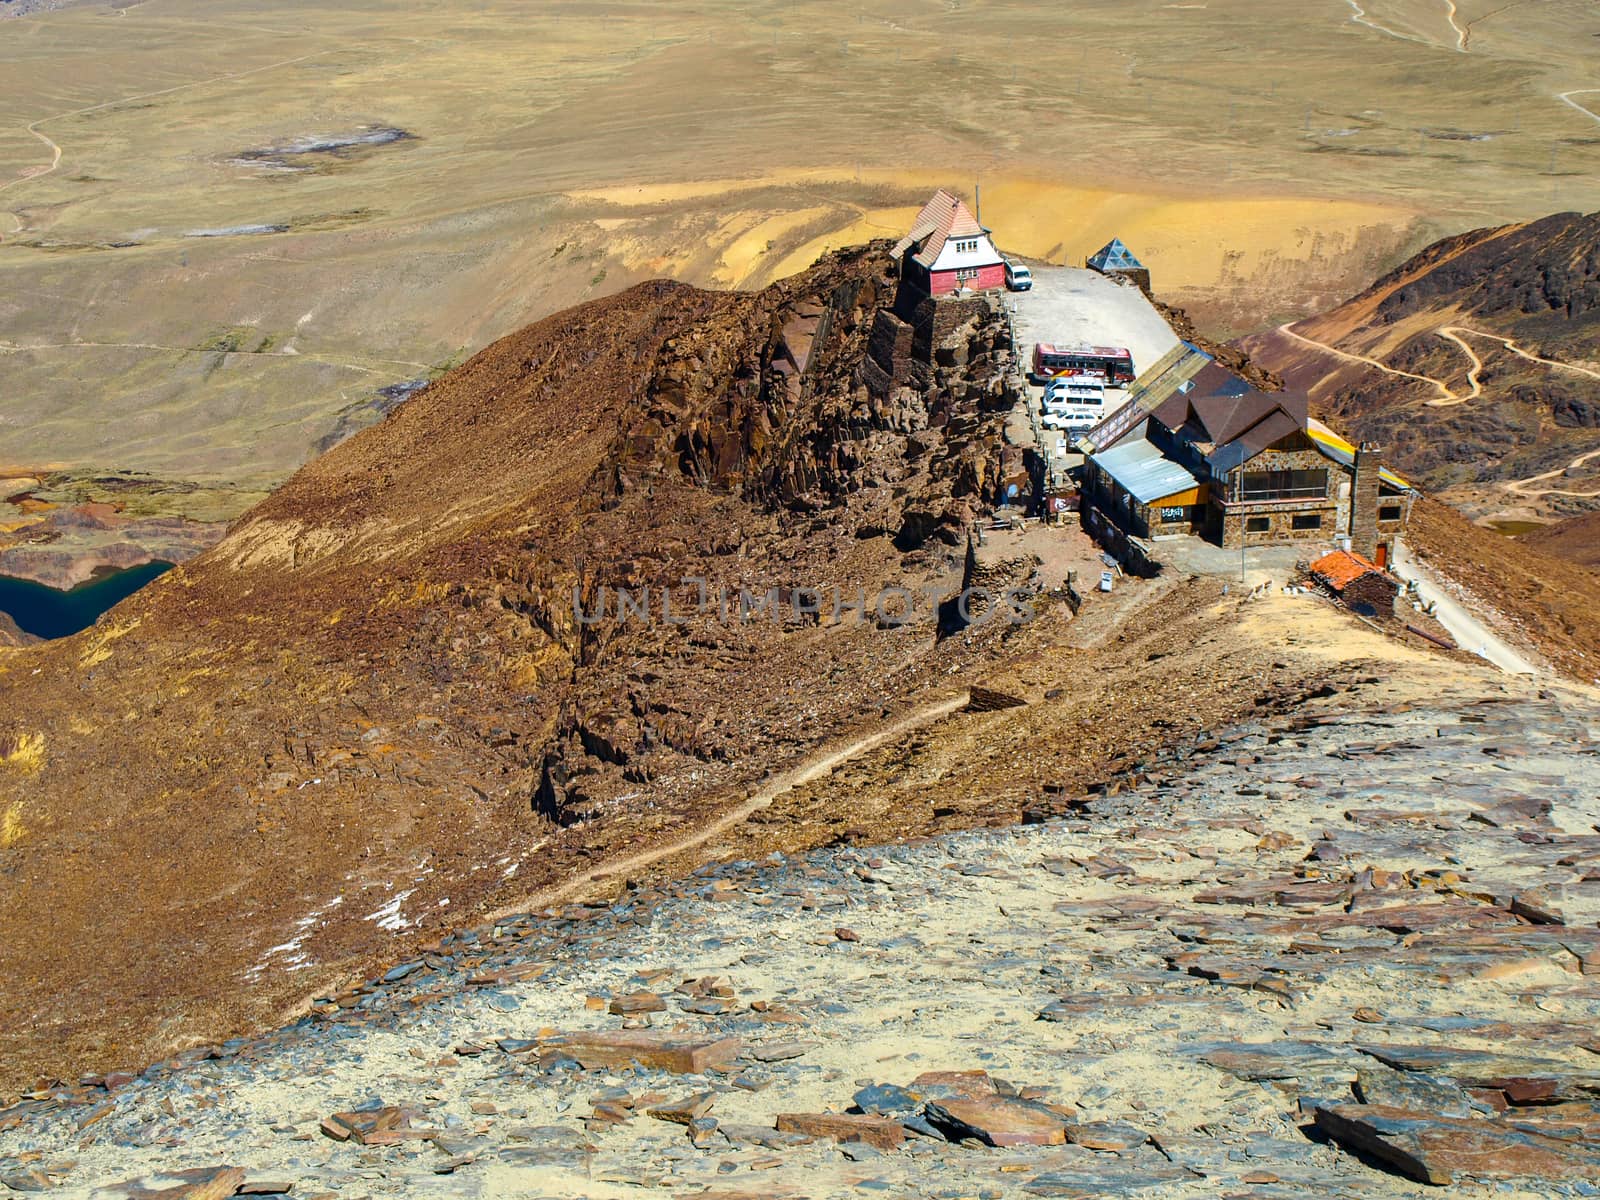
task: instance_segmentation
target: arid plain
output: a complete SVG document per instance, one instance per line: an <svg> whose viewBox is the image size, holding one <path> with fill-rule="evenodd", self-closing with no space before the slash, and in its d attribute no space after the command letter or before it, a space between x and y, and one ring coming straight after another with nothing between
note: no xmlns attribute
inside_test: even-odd
<svg viewBox="0 0 1600 1200"><path fill-rule="evenodd" d="M801 268L827 247L897 233L933 184L982 189L982 214L1009 252L1073 262L1118 233L1153 267L1158 290L1218 333L1239 334L1326 307L1440 234L1592 203L1600 161L1600 19L1588 3L1406 0L1191 3L708 3L692 6L533 2L451 7L149 0L124 8L89 2L0 24L0 475L55 469L92 499L108 471L143 471L143 509L213 520L237 514L332 439L376 418L395 393L536 317L651 276L751 287Z"/></svg>

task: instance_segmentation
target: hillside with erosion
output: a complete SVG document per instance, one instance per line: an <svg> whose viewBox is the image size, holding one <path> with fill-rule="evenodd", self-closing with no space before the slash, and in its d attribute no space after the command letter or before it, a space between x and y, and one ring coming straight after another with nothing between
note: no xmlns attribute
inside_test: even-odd
<svg viewBox="0 0 1600 1200"><path fill-rule="evenodd" d="M982 295L917 305L897 292L899 263L876 241L754 293L654 282L555 315L500 340L302 470L207 550L70 638L0 650L0 1182L204 1196L340 1191L590 1195L702 1185L754 1170L780 1195L842 1195L865 1183L1069 1194L1107 1178L1177 1196L1197 1182L1292 1189L1316 1175L1363 1195L1408 1196L1414 1180L1559 1184L1588 1177L1597 954L1588 690L1595 577L1523 545L1500 557L1468 540L1500 538L1428 499L1414 513L1415 553L1545 668L1528 679L1308 594L1175 567L1088 593L1104 562L1083 531L989 523L1019 463L1005 429L1020 400L1007 312ZM964 610L955 597L974 583L1013 600ZM1532 1023L1518 999L1532 980L1552 1007ZM1277 379L1233 354L1231 365L1270 386Z"/></svg>
<svg viewBox="0 0 1600 1200"><path fill-rule="evenodd" d="M1322 665L1225 638L1244 684L1195 661L1177 668L1208 702L1177 714L1117 696L1147 658L1170 678L1181 639L1218 625L1214 591L1177 585L1152 630L1097 646L1057 596L1041 595L1037 625L958 629L928 603L962 587L967 527L996 497L1002 421L1011 407L1008 336L981 304L942 340L934 364L910 383L868 391L874 314L892 300L892 263L880 247L837 254L762 293L714 293L658 282L560 314L498 342L367 431L305 468L204 556L153 583L81 636L0 656L5 738L34 750L0 775L9 825L0 912L6 1078L144 1059L195 1037L221 1037L274 1019L316 989L469 917L598 868L620 848L668 846L747 801L764 779L901 721L942 714L973 680L1005 663L1033 661L1071 695L1078 727L1059 735L1061 755L1097 772L1159 740L1289 696ZM815 840L902 833L1016 813L1054 763L1025 756L987 788L886 808L865 797L830 814ZM620 588L654 607L652 619L618 617ZM998 575L1043 590L1025 553ZM871 604L885 587L919 593L907 621L902 598ZM794 603L805 588L822 592L821 619ZM870 608L833 621L834 595ZM769 607L741 621L740 590ZM1133 591L1103 609L1154 601Z"/></svg>
<svg viewBox="0 0 1600 1200"><path fill-rule="evenodd" d="M1475 517L1516 528L1581 515L1600 501L1600 214L1562 213L1525 223L1477 230L1435 243L1349 300L1321 314L1241 341L1253 358L1283 375L1291 386L1305 388L1326 417L1353 436L1382 443L1391 461L1434 493Z"/></svg>

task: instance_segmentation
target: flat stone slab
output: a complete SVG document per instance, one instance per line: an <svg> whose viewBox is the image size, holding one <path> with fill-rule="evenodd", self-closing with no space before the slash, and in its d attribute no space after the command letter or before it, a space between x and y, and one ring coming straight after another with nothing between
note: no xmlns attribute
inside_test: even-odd
<svg viewBox="0 0 1600 1200"><path fill-rule="evenodd" d="M1461 1177L1489 1179L1593 1180L1600 1177L1600 1147L1546 1135L1500 1121L1451 1118L1382 1105L1339 1105L1321 1107L1316 1112L1316 1124L1338 1143L1381 1159L1405 1175L1432 1184L1449 1184Z"/></svg>
<svg viewBox="0 0 1600 1200"><path fill-rule="evenodd" d="M170 1171L96 1191L96 1196L112 1200L228 1200L244 1183L247 1171L234 1167L212 1167Z"/></svg>
<svg viewBox="0 0 1600 1200"><path fill-rule="evenodd" d="M738 1055L742 1040L735 1037L715 1039L689 1037L679 1034L646 1030L564 1032L541 1042L540 1055L542 1063L565 1057L574 1059L586 1069L605 1067L624 1067L634 1062L644 1067L681 1074L699 1074L715 1066L727 1065Z"/></svg>
<svg viewBox="0 0 1600 1200"><path fill-rule="evenodd" d="M1067 1140L1067 1119L1039 1105L994 1095L974 1097L953 1096L925 1103L926 1121L952 1141L974 1138L992 1146L1059 1145Z"/></svg>
<svg viewBox="0 0 1600 1200"><path fill-rule="evenodd" d="M1223 1043L1202 1048L1199 1057L1203 1062L1241 1078L1252 1081L1271 1081L1301 1079L1334 1080L1349 1083L1356 1079L1360 1060L1347 1049L1304 1042L1282 1041L1269 1043Z"/></svg>
<svg viewBox="0 0 1600 1200"><path fill-rule="evenodd" d="M1404 1045L1362 1045L1358 1049L1392 1068L1449 1078L1466 1087L1494 1089L1503 1092L1513 1105L1577 1099L1600 1094L1600 1072L1583 1070L1555 1060L1452 1047Z"/></svg>
<svg viewBox="0 0 1600 1200"><path fill-rule="evenodd" d="M774 1128L779 1132L801 1134L809 1137L830 1139L841 1142L861 1142L881 1150L895 1149L903 1143L905 1134L901 1126L896 1120L877 1116L825 1113L787 1113L776 1116Z"/></svg>

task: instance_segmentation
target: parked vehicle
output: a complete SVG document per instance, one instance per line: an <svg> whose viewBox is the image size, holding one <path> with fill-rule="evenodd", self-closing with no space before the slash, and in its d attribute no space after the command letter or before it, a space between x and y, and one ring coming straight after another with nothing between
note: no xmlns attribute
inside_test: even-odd
<svg viewBox="0 0 1600 1200"><path fill-rule="evenodd" d="M1030 270L1027 266L1007 260L1005 264L1005 283L1007 288L1012 291L1030 291L1033 283Z"/></svg>
<svg viewBox="0 0 1600 1200"><path fill-rule="evenodd" d="M1075 432L1085 432L1100 423L1101 414L1098 409L1082 406L1068 406L1063 408L1047 410L1040 423L1044 428Z"/></svg>
<svg viewBox="0 0 1600 1200"><path fill-rule="evenodd" d="M1053 401L1076 404L1104 406L1104 384L1083 375L1052 380L1046 387L1045 398L1047 404Z"/></svg>
<svg viewBox="0 0 1600 1200"><path fill-rule="evenodd" d="M1135 376L1130 352L1125 348L1080 346L1072 347L1041 343L1035 346L1031 373L1038 379L1078 376L1092 374L1104 379L1108 386L1120 386L1132 381Z"/></svg>

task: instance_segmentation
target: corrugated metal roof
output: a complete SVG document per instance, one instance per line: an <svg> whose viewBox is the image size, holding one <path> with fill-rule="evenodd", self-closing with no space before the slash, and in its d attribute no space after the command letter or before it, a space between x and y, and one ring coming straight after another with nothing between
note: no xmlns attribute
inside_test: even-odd
<svg viewBox="0 0 1600 1200"><path fill-rule="evenodd" d="M1199 486L1199 480L1181 465L1167 458L1152 444L1142 437L1126 439L1112 449L1091 456L1091 460L1104 470L1120 485L1140 502L1145 504Z"/></svg>

